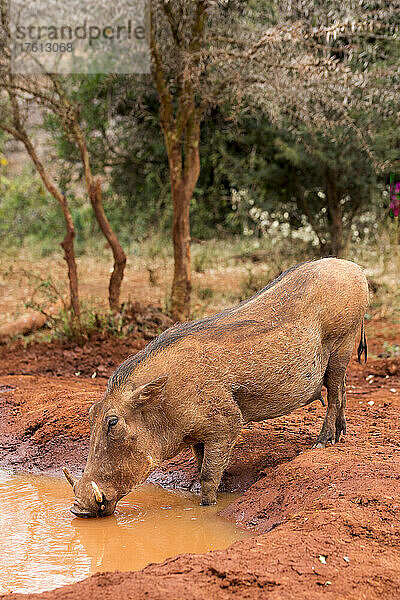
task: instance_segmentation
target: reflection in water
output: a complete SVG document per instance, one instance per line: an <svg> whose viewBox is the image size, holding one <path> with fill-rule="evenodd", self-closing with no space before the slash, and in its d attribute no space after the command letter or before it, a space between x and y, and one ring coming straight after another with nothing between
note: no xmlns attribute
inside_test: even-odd
<svg viewBox="0 0 400 600"><path fill-rule="evenodd" d="M227 546L233 542L244 537L245 533L217 516L216 512L234 500L233 494L221 494L217 507L199 507L199 496L167 491L157 486L146 484L130 494L119 503L115 515L101 519L80 519L73 517L69 510L72 501L71 490L66 481L52 477L25 475L11 475L0 471L0 593L42 591L77 581L97 571L138 570L150 562L157 562L179 553L190 552L200 553Z"/></svg>

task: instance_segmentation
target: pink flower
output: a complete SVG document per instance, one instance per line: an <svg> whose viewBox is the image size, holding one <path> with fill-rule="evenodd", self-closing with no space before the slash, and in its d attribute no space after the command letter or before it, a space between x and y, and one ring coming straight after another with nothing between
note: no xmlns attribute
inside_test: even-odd
<svg viewBox="0 0 400 600"><path fill-rule="evenodd" d="M398 181L391 185L391 192L390 196L391 200L390 204L390 208L393 213L394 218L395 217L399 217L400 213L400 181Z"/></svg>

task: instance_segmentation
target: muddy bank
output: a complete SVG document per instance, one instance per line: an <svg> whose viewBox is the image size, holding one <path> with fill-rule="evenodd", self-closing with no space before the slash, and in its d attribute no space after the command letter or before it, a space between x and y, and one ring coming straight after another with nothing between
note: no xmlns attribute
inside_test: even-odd
<svg viewBox="0 0 400 600"><path fill-rule="evenodd" d="M94 339L80 346L75 343L56 341L25 345L22 339L8 345L0 345L0 375L34 375L79 377L109 377L116 367L130 355L136 353L148 343L141 337L130 336L129 338L120 338Z"/></svg>
<svg viewBox="0 0 400 600"><path fill-rule="evenodd" d="M107 379L25 376L0 376L0 466L26 472L45 472L51 474L60 473L62 466L69 465L78 474L85 464L89 438L89 427L87 414L91 404L101 398L106 386ZM305 428L300 436L298 428L304 426L303 416L295 415L292 427L288 422L284 428L282 420L267 423L249 424L243 431L222 482L221 491L232 491L245 490L260 477L263 470L289 460L311 445L313 440L312 430ZM197 491L199 487L198 476L192 455L189 449L164 465L150 477L150 481L168 487ZM323 411L319 411L317 421L314 425L314 438L323 418ZM307 421L311 426L315 420L314 407L310 407Z"/></svg>
<svg viewBox="0 0 400 600"><path fill-rule="evenodd" d="M136 573L109 573L96 575L76 584L40 595L43 600L99 598L103 599L124 598L180 599L239 598L260 598L292 599L302 598L394 599L400 594L400 525L399 516L400 500L399 479L400 455L395 426L399 417L399 403L375 395L376 404L359 409L358 400L350 399L349 435L345 443L320 451L305 450L290 460L268 466L259 475L260 479L235 503L221 513L226 516L250 527L255 532L262 532L250 539L239 542L225 550L199 555L185 554L148 567ZM13 595L4 597L25 599L35 597ZM299 427L299 417L292 421L292 428ZM258 433L268 442L270 433ZM305 434L300 427L299 437Z"/></svg>
<svg viewBox="0 0 400 600"><path fill-rule="evenodd" d="M86 459L89 429L87 419L88 410L92 403L100 398L104 392L106 380L81 380L77 378L63 378L28 376L16 376L0 377L0 466L13 468L20 471L58 473L67 460L74 468L81 468Z"/></svg>
<svg viewBox="0 0 400 600"><path fill-rule="evenodd" d="M85 462L89 439L88 411L92 403L100 399L106 390L107 378L100 376L101 369L92 370L99 361L96 351L99 341L82 350L90 362L86 367L87 376L72 374L77 365L59 363L58 344L43 351L43 346L25 348L25 360L21 362L17 354L23 349L12 347L6 361L0 358L0 466L31 472L58 473L66 463L79 472ZM231 461L222 481L221 491L245 490L263 475L264 470L291 460L302 451L311 447L321 427L325 410L318 401L310 406L284 417L267 422L250 424L245 427L233 453ZM349 418L355 425L349 428L349 436L354 435L355 429L361 425L360 435L372 440L376 435L363 420L374 415L374 401L387 406L397 402L400 395L400 358L370 360L367 365L359 365L353 358L348 372ZM173 488L198 490L199 483L191 452L188 450L170 461L152 476L152 481ZM26 370L39 370L44 367L43 360L47 366L44 375L25 375ZM380 423L390 424L389 411L385 410L379 416ZM120 342L119 350L124 359L128 354L125 342ZM59 376L49 376L47 368L51 363ZM7 371L23 373L16 375L1 375ZM64 356L71 357L71 350L62 350ZM41 356L42 362L34 360L34 356ZM114 364L106 370L113 372ZM54 351L53 363L50 350ZM87 375L94 372L97 377Z"/></svg>
<svg viewBox="0 0 400 600"><path fill-rule="evenodd" d="M352 517L347 517L344 523L341 515L326 513L307 519L301 515L267 534L234 544L227 550L200 555L182 555L168 560L161 564L149 566L137 573L108 573L96 575L80 583L40 595L41 600L76 599L96 598L100 600L120 598L133 600L147 598L158 600L174 599L191 600L228 599L235 598L258 599L343 598L356 600L382 598L392 600L397 597L400 589L399 574L396 566L397 552L388 545L383 547L381 540L371 542L362 532L354 537L353 529L359 527ZM29 599L35 596L12 595L4 598ZM325 564L321 563L319 556L324 556Z"/></svg>
<svg viewBox="0 0 400 600"><path fill-rule="evenodd" d="M42 599L75 598L128 598L181 599L238 598L369 598L392 599L400 595L400 484L399 420L400 414L400 379L399 358L374 358L366 367L351 362L348 379L348 431L345 442L323 450L309 450L321 427L325 410L318 402L283 418L247 426L234 450L222 483L223 490L241 490L245 494L220 513L254 532L254 537L237 543L226 550L199 555L182 555L148 567L138 573L108 573L93 576L80 583L42 594ZM20 470L56 472L66 463L77 473L84 465L88 441L87 410L105 392L106 380L97 369L95 379L90 378L95 361L100 358L101 346L98 353L86 349L86 377L73 375L76 357L62 369L55 354L52 371L57 377L40 374L41 350L31 348L29 352L39 352L38 365L34 360L21 366L12 351L0 365L0 438L0 465ZM198 480L191 454L187 452L167 463L151 477L165 486L197 490ZM32 597L13 595L9 599ZM46 360L51 364L50 348ZM23 375L29 369L35 374Z"/></svg>

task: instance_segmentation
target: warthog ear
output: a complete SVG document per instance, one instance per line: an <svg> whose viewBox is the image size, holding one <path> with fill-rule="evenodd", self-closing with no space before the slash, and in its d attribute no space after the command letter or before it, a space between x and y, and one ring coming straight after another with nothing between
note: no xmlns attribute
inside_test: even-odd
<svg viewBox="0 0 400 600"><path fill-rule="evenodd" d="M137 388L133 391L132 400L133 404L137 407L145 404L148 405L156 403L162 399L162 393L164 390L168 380L168 374L161 376L154 380Z"/></svg>

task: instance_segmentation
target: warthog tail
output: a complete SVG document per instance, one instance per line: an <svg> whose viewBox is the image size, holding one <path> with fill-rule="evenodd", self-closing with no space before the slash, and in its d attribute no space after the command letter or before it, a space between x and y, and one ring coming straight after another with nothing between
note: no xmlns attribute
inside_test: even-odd
<svg viewBox="0 0 400 600"><path fill-rule="evenodd" d="M367 342L366 338L364 322L364 317L361 324L361 337L359 345L357 350L358 362L361 363L361 357L364 352L365 360L365 364L367 361Z"/></svg>

